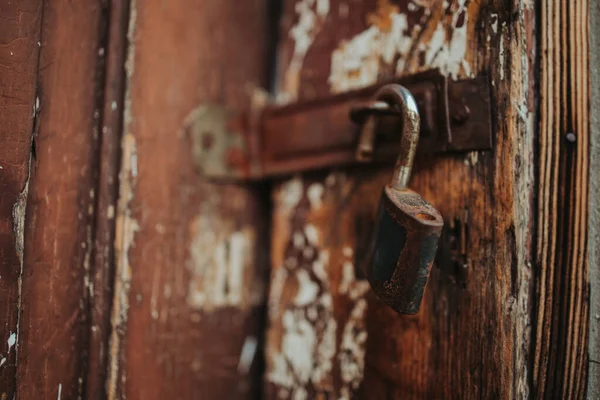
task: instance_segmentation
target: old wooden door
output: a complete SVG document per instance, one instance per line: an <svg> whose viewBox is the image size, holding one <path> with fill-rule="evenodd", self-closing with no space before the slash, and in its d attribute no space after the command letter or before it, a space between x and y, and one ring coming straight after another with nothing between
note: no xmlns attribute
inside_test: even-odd
<svg viewBox="0 0 600 400"><path fill-rule="evenodd" d="M589 293L587 251L589 140L588 111L588 0L276 0L214 1L115 0L100 2L56 0L14 0L0 5L0 399L230 399L244 398L339 399L584 398L588 380ZM486 76L491 97L493 150L422 157L415 166L410 185L440 209L447 223L420 313L414 316L398 316L373 295L358 265L369 236L381 188L391 175L391 165L340 166L290 174L258 182L211 182L199 171L190 124L211 110L243 111L251 108L251 97L274 81L271 95L280 105L315 99L433 68L452 80ZM209 149L213 142L208 134L199 144Z"/></svg>
<svg viewBox="0 0 600 400"><path fill-rule="evenodd" d="M447 224L421 311L417 316L399 316L374 297L357 264L367 245L365 234L373 220L382 185L390 178L390 168L332 169L278 180L273 189L271 280L266 351L266 393L268 398L478 398L583 397L586 389L588 296L586 246L588 128L587 123L587 2L524 1L414 0L398 1L292 0L284 2L281 39L278 49L277 99L286 102L322 97L360 87L395 76L435 68L453 80L486 74L491 82L494 151L432 157L417 162L410 186L439 207ZM578 137L571 143L564 136L570 131Z"/></svg>

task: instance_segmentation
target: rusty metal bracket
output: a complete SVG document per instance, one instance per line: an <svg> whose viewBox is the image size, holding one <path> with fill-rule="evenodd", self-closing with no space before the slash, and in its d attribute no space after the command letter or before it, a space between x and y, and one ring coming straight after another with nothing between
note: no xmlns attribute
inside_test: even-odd
<svg viewBox="0 0 600 400"><path fill-rule="evenodd" d="M261 104L246 113L235 115L219 106L204 106L194 111L186 120L185 129L192 139L195 161L201 173L210 178L221 179L259 179L271 176L289 174L301 171L352 164L356 163L355 154L360 128L349 117L349 111L357 105L369 100L382 85L390 83L399 83L408 88L416 99L421 119L421 133L417 152L421 155L435 153L480 150L492 150L491 107L488 79L484 76L471 79L455 81L449 80L435 70L383 82L361 89L325 98L282 106ZM394 134L402 120L396 117L383 115L377 127L378 150L372 155L375 162L392 162L398 153L400 135Z"/></svg>

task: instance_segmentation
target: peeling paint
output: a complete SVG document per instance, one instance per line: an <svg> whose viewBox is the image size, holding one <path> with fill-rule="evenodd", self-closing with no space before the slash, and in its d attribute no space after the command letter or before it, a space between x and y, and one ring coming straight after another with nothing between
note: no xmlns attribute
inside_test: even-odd
<svg viewBox="0 0 600 400"><path fill-rule="evenodd" d="M117 396L117 387L119 382L124 384L127 378L126 371L120 369L121 355L121 339L127 325L131 275L131 266L129 260L129 249L133 247L136 233L140 230L140 226L132 214L131 205L133 199L137 173L137 146L135 136L130 132L133 122L131 102L131 81L134 71L135 49L135 36L137 16L137 0L131 0L127 35L128 39L127 59L125 63L125 70L126 74L125 85L126 89L123 110L123 130L124 134L121 143L122 153L121 157L122 161L120 174L119 195L115 225L115 260L114 297L111 318L112 329L109 346L109 356L108 375L106 383L107 399L115 400Z"/></svg>
<svg viewBox="0 0 600 400"><path fill-rule="evenodd" d="M13 226L13 231L15 235L15 247L21 266L23 262L24 240L25 219L26 213L26 206L29 187L29 176L26 181L23 190L19 194L12 210Z"/></svg>
<svg viewBox="0 0 600 400"><path fill-rule="evenodd" d="M458 79L461 76L472 77L473 75L469 64L465 59L468 41L467 38L468 21L469 17L466 4L468 0L458 0L456 9L453 11L450 29L445 25L443 21L439 21L435 31L427 46L427 50L425 54L425 64L430 68L439 68L441 73L454 79Z"/></svg>
<svg viewBox="0 0 600 400"><path fill-rule="evenodd" d="M464 165L473 167L477 165L479 156L479 153L476 151L472 151L468 153L467 154L464 160Z"/></svg>
<svg viewBox="0 0 600 400"><path fill-rule="evenodd" d="M317 392L330 392L332 387L331 372L336 352L336 340L337 324L333 312L333 299L328 287L327 264L329 260L327 253L319 248L319 242L322 236L316 225L306 223L290 234L290 243L296 256L290 257L297 261L290 265L276 266L269 298L269 316L271 321L279 321L282 330L281 351L269 352L269 366L267 372L267 380L279 387L281 396L297 399L306 399L311 397L307 387L314 387ZM276 200L278 209L285 210L286 214L294 212L293 208L288 208L290 204L298 205L304 196L313 196L313 201L309 201L311 210L318 210L323 204L319 201L323 190L317 186L309 186L305 193L304 186L298 177L284 184ZM280 302L285 289L290 287L296 288L295 293L290 302ZM284 310L278 310L281 305Z"/></svg>
<svg viewBox="0 0 600 400"><path fill-rule="evenodd" d="M282 103L292 102L296 100L299 89L300 81L300 72L302 68L306 54L313 42L329 12L329 0L301 0L295 3L295 10L298 16L298 22L289 30L289 36L294 40L294 48L291 60L283 78L283 89L279 92L286 95L277 97L277 102Z"/></svg>
<svg viewBox="0 0 600 400"><path fill-rule="evenodd" d="M307 196L310 202L311 207L316 209L322 207L322 198L324 191L324 186L319 183L314 183L309 186L307 190Z"/></svg>
<svg viewBox="0 0 600 400"><path fill-rule="evenodd" d="M27 199L29 191L29 185L31 174L31 169L32 153L30 152L27 169L28 175L23 189L19 194L12 210L13 226L13 231L15 235L15 248L19 261L18 296L18 309L16 325L16 333L11 333L8 343L9 345L7 356L13 346L18 341L20 330L21 319L22 291L22 281L24 266L24 243L25 231L26 209ZM34 118L40 106L39 101L39 97L36 97L36 101L34 105ZM18 362L19 358L18 346L17 345L15 359L15 366Z"/></svg>
<svg viewBox="0 0 600 400"><path fill-rule="evenodd" d="M349 40L341 42L337 49L332 52L330 74L328 81L332 92L342 92L372 84L391 68L399 75L406 72L416 72L422 69L438 68L443 75L454 78L474 76L470 64L466 59L468 40L467 40L469 16L467 12L467 0L459 0L453 4L452 19L441 18L435 25L432 19L424 28L431 31L430 36L422 34L423 27L420 23L410 25L406 11L414 12L418 9L423 9L426 15L432 6L410 3L405 10L401 10L399 6L391 3L387 0L380 0L376 12L368 16L369 27ZM424 57L424 62L414 63L420 56ZM427 39L419 43L421 37Z"/></svg>
<svg viewBox="0 0 600 400"><path fill-rule="evenodd" d="M531 47L527 42L525 14L528 5L524 4L524 9L519 13L515 27L517 31L516 35L507 32L506 23L502 23L502 35L510 35L510 79L515 81L513 87L514 97L522 100L512 106L508 115L515 127L509 131L517 133L512 135L514 154L512 166L514 183L514 194L513 213L517 217L514 223L515 241L516 267L518 272L514 286L519 289L516 294L515 305L516 318L515 337L522 338L516 343L515 362L517 366L515 391L521 396L529 397L529 381L530 372L528 366L531 336L531 294L533 271L530 260L529 243L530 238L531 212L530 206L533 202L531 184L535 182L534 173L534 141L535 125L533 113L528 109L534 106L529 102L528 89L531 85L529 81L529 74L530 68L527 49ZM503 67L499 71L503 76ZM500 60L505 59L502 53ZM515 36L521 40L514 40Z"/></svg>
<svg viewBox="0 0 600 400"><path fill-rule="evenodd" d="M352 246L332 247L324 244L323 221L317 222L318 216L330 212L332 197L325 193L329 189L346 193L346 187L336 174L331 174L324 181L305 184L298 177L281 185L275 196L275 207L277 218L286 218L288 226L282 230L291 229L287 236L287 245L280 249L286 252L281 259L284 265L274 265L269 300L270 339L276 334L276 341L269 340L267 351L267 381L276 386L279 398L317 398L337 395L341 398L350 398L362 381L364 366L364 345L367 335L364 319L366 315L366 302L364 298L370 287L367 281L356 279L353 261L354 252ZM334 295L348 311L348 318L340 318L334 307ZM334 377L339 369L342 379L336 383ZM336 253L336 263L332 265L331 252ZM339 267L342 272L341 280L336 275ZM342 186L336 187L338 180ZM336 271L331 277L330 271Z"/></svg>
<svg viewBox="0 0 600 400"><path fill-rule="evenodd" d="M366 86L373 83L378 79L383 64L391 64L397 54L404 55L410 50L411 38L407 33L408 29L408 21L406 15L400 13L398 7L389 5L386 1L379 2L379 11L369 19L374 23L366 30L347 41L343 41L337 49L333 51L331 58L331 72L328 80L332 92L341 92L360 87Z"/></svg>
<svg viewBox="0 0 600 400"><path fill-rule="evenodd" d="M215 218L210 211L197 216L190 224L190 234L192 238L190 242L188 267L191 273L187 301L190 307L208 311L227 306L241 307L256 304L263 298L251 295L254 288L244 282L253 279L253 273L255 230L249 226L234 230L235 221L229 221Z"/></svg>
<svg viewBox="0 0 600 400"><path fill-rule="evenodd" d="M245 339L240 356L237 369L239 374L243 375L248 373L249 371L255 356L258 344L256 337L250 336Z"/></svg>
<svg viewBox="0 0 600 400"><path fill-rule="evenodd" d="M15 346L16 342L16 333L13 333L11 332L7 341L8 348L7 353L11 353L10 352L13 346Z"/></svg>
<svg viewBox="0 0 600 400"><path fill-rule="evenodd" d="M502 22L501 33L501 37L499 41L499 50L498 54L499 66L499 71L500 81L504 80L505 71L505 67L504 65L505 59L504 40L507 34L507 26L506 22Z"/></svg>
<svg viewBox="0 0 600 400"><path fill-rule="evenodd" d="M345 325L343 330L340 351L338 357L343 385L340 391L340 399L351 400L353 391L357 390L363 378L365 355L365 346L367 338L367 334L365 318L367 307L367 303L365 299L361 299L356 302L353 308L349 319Z"/></svg>

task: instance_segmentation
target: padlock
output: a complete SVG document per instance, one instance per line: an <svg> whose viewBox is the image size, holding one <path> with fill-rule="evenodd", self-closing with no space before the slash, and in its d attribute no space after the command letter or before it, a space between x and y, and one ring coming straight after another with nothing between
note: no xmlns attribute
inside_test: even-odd
<svg viewBox="0 0 600 400"><path fill-rule="evenodd" d="M420 120L416 103L410 92L401 85L392 84L381 87L370 106L353 112L368 113L363 125L356 157L363 162L369 159L373 149L377 119L381 115L398 115L402 120L402 134L399 155L396 162L391 182L384 187L375 222L374 229L365 259L365 268L368 279L376 295L395 311L402 314L414 314L418 312L436 252L443 225L443 218L437 209L415 192L407 188L419 136Z"/></svg>

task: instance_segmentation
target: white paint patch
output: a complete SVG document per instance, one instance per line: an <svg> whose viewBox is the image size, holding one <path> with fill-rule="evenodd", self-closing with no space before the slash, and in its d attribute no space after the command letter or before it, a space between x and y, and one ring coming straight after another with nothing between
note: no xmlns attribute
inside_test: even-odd
<svg viewBox="0 0 600 400"><path fill-rule="evenodd" d="M8 351L7 351L9 354L13 346L15 346L16 342L16 333L12 333L12 331L7 341L8 347Z"/></svg>
<svg viewBox="0 0 600 400"><path fill-rule="evenodd" d="M474 167L478 162L478 154L480 154L476 151L472 151L467 154L464 160L464 164L467 166L469 166Z"/></svg>
<svg viewBox="0 0 600 400"><path fill-rule="evenodd" d="M505 66L504 65L505 61L504 38L506 37L507 31L507 26L506 22L502 22L502 29L501 36L499 42L499 51L498 55L499 63L499 70L500 80L504 80L504 74L505 76L504 70Z"/></svg>
<svg viewBox="0 0 600 400"><path fill-rule="evenodd" d="M326 271L329 258L327 250L319 250L318 243L321 235L316 226L307 223L301 231L291 235L291 240L295 247L302 251L304 257L299 257L292 269L287 265L277 267L274 272L269 299L269 317L272 323L281 324L282 335L279 348L275 352L267 348L268 358L267 380L277 385L281 396L293 399L308 399L307 387L311 386L323 390L332 386L331 374L336 350L336 337L337 325L333 313L333 300L328 288L329 278ZM282 302L282 294L288 282L297 291L290 300ZM297 234L306 240L297 240ZM316 260L308 262L316 254ZM279 315L279 308L285 307ZM311 205L316 206L314 200Z"/></svg>
<svg viewBox="0 0 600 400"><path fill-rule="evenodd" d="M465 59L468 41L467 35L468 25L468 15L466 7L466 0L458 0L458 7L454 11L450 29L442 23L443 21L439 22L433 36L427 46L428 48L425 54L425 65L432 68L438 68L443 75L456 79L460 77L472 77L473 75L470 66ZM457 24L461 15L465 16L461 26L457 28Z"/></svg>
<svg viewBox="0 0 600 400"><path fill-rule="evenodd" d="M302 198L304 187L302 181L299 176L297 176L283 184L278 196L277 203L279 204L279 208L284 212L290 212L298 205Z"/></svg>
<svg viewBox="0 0 600 400"><path fill-rule="evenodd" d="M357 390L363 378L365 355L365 346L367 338L367 333L365 323L365 319L367 307L367 303L365 299L361 299L356 302L353 308L349 319L345 325L343 330L340 351L338 356L342 381L341 398L350 400L352 391Z"/></svg>
<svg viewBox="0 0 600 400"><path fill-rule="evenodd" d="M111 205L107 207L107 211L106 216L107 214L107 219L112 220L114 218L115 214L115 209L113 205Z"/></svg>
<svg viewBox="0 0 600 400"><path fill-rule="evenodd" d="M341 282L339 288L339 292L342 294L346 294L350 291L350 286L355 280L354 266L351 262L345 261L342 266L342 277Z"/></svg>
<svg viewBox="0 0 600 400"><path fill-rule="evenodd" d="M427 43L416 43L423 27L417 24L410 28L405 13L396 6L382 1L376 14L372 19L372 25L349 40L342 43L332 54L329 81L332 92L342 92L376 83L384 69L395 68L396 75L408 72L408 61L419 55L410 53L414 47L424 54L425 60L423 67L439 69L441 73L454 79L473 76L470 65L465 59L467 48L468 13L466 11L466 0L458 0L451 22L443 18L434 29L433 35ZM421 4L409 3L408 8L413 11L420 7L427 11L428 7ZM397 59L395 67L391 64ZM457 26L460 21L462 26Z"/></svg>
<svg viewBox="0 0 600 400"><path fill-rule="evenodd" d="M408 23L406 16L393 10L390 16L391 25L389 29L374 25L351 39L342 43L332 54L331 61L330 75L328 79L332 92L342 92L366 86L376 82L381 70L384 65L390 65L397 54L404 55L410 50L411 38L407 33Z"/></svg>
<svg viewBox="0 0 600 400"><path fill-rule="evenodd" d="M258 342L255 336L248 336L245 340L243 345L238 364L238 373L244 375L248 373L253 362L256 353Z"/></svg>
<svg viewBox="0 0 600 400"><path fill-rule="evenodd" d="M1 360L0 358L0 366L1 368L3 364L4 365L7 359L4 357L3 356Z"/></svg>
<svg viewBox="0 0 600 400"><path fill-rule="evenodd" d="M319 285L313 281L311 279L307 271L305 270L299 270L296 275L298 281L299 287L298 292L294 300L294 304L299 307L306 306L316 301L319 290Z"/></svg>
<svg viewBox="0 0 600 400"><path fill-rule="evenodd" d="M190 227L192 238L190 242L188 267L191 274L187 299L189 305L194 308L208 311L227 306L244 307L261 300L252 298L250 285L244 285L244 277L252 278L252 265L254 258L254 230L249 227L234 231L229 230L233 223L216 218L209 212L196 217Z"/></svg>
<svg viewBox="0 0 600 400"><path fill-rule="evenodd" d="M283 94L277 97L277 102L282 103L292 102L296 100L299 90L300 72L302 68L306 54L313 42L328 14L330 7L329 0L300 0L295 3L295 10L298 17L298 21L290 30L288 34L294 42L294 48L291 60L283 79L283 90L278 91Z"/></svg>
<svg viewBox="0 0 600 400"><path fill-rule="evenodd" d="M491 27L494 34L497 34L498 26L498 14L496 14L494 13L490 15L492 22Z"/></svg>
<svg viewBox="0 0 600 400"><path fill-rule="evenodd" d="M313 262L312 266L313 272L321 282L327 282L328 276L326 269L326 267L329 263L329 252L326 250L321 250L319 253L318 258Z"/></svg>
<svg viewBox="0 0 600 400"><path fill-rule="evenodd" d="M319 183L313 183L308 187L307 192L307 196L309 200L311 208L316 209L320 209L323 204L323 199L324 188L323 184Z"/></svg>
<svg viewBox="0 0 600 400"><path fill-rule="evenodd" d="M309 243L314 246L318 245L319 241L319 233L316 227L313 225L309 223L304 228L304 232Z"/></svg>
<svg viewBox="0 0 600 400"><path fill-rule="evenodd" d="M300 249L304 248L305 244L305 239L302 233L300 232L294 232L292 236L292 241L294 245L295 248Z"/></svg>

